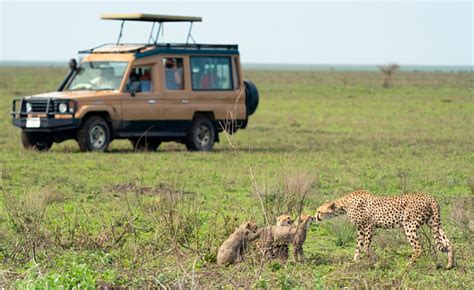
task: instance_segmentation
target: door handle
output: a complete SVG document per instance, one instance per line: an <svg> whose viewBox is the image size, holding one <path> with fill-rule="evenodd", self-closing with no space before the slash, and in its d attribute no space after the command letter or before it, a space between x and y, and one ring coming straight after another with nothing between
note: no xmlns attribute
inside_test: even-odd
<svg viewBox="0 0 474 290"><path fill-rule="evenodd" d="M184 99L180 101L182 102L181 103L185 104L189 103L189 100Z"/></svg>
<svg viewBox="0 0 474 290"><path fill-rule="evenodd" d="M155 104L156 102L156 100L155 100L151 99L153 100L148 100L148 103L151 104Z"/></svg>

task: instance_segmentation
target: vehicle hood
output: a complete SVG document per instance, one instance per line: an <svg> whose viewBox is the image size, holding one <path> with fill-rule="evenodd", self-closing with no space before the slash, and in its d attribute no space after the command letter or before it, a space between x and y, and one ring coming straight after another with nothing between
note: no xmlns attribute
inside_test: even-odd
<svg viewBox="0 0 474 290"><path fill-rule="evenodd" d="M38 94L25 97L25 99L37 99L35 98L42 99L48 98L53 99L79 99L91 97L96 97L105 96L118 93L118 91L109 90L105 91L94 91L82 90L80 91L59 91Z"/></svg>

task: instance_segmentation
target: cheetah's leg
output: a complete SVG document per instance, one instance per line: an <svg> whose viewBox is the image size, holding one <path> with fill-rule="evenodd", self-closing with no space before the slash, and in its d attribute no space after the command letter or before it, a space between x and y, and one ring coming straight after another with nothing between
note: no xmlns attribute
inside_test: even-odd
<svg viewBox="0 0 474 290"><path fill-rule="evenodd" d="M288 255L289 249L288 245L278 245L275 250L275 256L279 258L282 263L285 263L288 259Z"/></svg>
<svg viewBox="0 0 474 290"><path fill-rule="evenodd" d="M412 255L409 264L414 264L421 254L422 250L420 242L419 242L417 233L420 225L416 222L412 222L402 225L404 226L405 234L411 245L412 249Z"/></svg>
<svg viewBox="0 0 474 290"><path fill-rule="evenodd" d="M364 234L364 239L365 239L364 243L364 247L365 251L369 257L372 263L373 262L375 261L375 255L372 250L370 246L373 235L373 226L369 226L365 229Z"/></svg>
<svg viewBox="0 0 474 290"><path fill-rule="evenodd" d="M303 263L304 261L304 256L303 247L299 245L295 244L293 244L293 248L294 256L296 262L300 262Z"/></svg>
<svg viewBox="0 0 474 290"><path fill-rule="evenodd" d="M448 254L448 263L447 268L450 269L454 267L454 253L452 245L441 227L440 219L439 218L439 213L438 216L432 216L428 221L428 223L435 238L436 245L438 250L442 252L447 252Z"/></svg>
<svg viewBox="0 0 474 290"><path fill-rule="evenodd" d="M357 239L355 252L354 256L353 261L357 261L358 260L360 256L360 252L362 248L364 245L364 231L361 229L363 228L358 228L357 235Z"/></svg>

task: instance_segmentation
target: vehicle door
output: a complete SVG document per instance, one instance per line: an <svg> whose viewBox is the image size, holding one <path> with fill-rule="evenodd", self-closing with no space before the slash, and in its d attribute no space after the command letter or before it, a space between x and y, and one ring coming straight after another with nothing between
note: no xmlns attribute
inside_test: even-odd
<svg viewBox="0 0 474 290"><path fill-rule="evenodd" d="M157 62L152 63L144 63L136 64L131 68L125 88L125 92L122 103L122 131L129 134L136 135L147 133L151 133L159 131L159 120L162 116L163 111L158 101L160 97L160 90L158 82L158 78L159 74L157 70Z"/></svg>
<svg viewBox="0 0 474 290"><path fill-rule="evenodd" d="M164 115L163 130L176 133L186 133L189 126L193 118L192 113L189 107L189 97L190 91L189 76L189 61L187 56L166 55L161 58L161 79L163 91L160 101L163 105Z"/></svg>

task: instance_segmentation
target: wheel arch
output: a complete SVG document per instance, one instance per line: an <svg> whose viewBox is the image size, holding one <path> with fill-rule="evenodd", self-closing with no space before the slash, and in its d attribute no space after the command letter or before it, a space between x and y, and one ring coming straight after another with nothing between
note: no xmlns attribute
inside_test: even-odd
<svg viewBox="0 0 474 290"><path fill-rule="evenodd" d="M193 115L193 120L197 118L197 117L201 117L201 116L209 118L211 121L215 122L215 115L213 111L195 111Z"/></svg>
<svg viewBox="0 0 474 290"><path fill-rule="evenodd" d="M109 112L108 111L104 111L100 110L102 111L89 111L85 113L81 119L80 123L80 127L84 122L84 121L91 117L96 116L102 117L107 122L110 127L111 130L112 128L112 120Z"/></svg>

